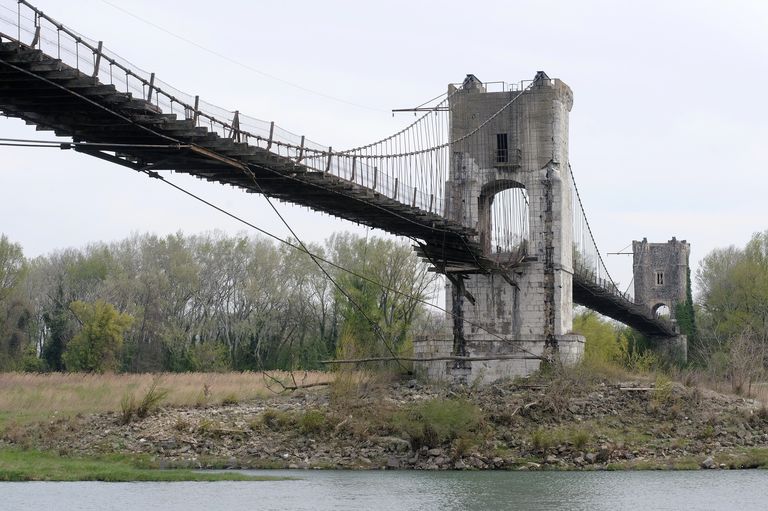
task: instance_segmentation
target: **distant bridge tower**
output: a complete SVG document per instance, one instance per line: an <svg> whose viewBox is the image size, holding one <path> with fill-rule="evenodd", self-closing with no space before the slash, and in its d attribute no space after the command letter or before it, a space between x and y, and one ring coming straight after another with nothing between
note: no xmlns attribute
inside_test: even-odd
<svg viewBox="0 0 768 511"><path fill-rule="evenodd" d="M537 369L542 357L577 360L583 351L584 338L571 333L573 312L573 206L571 180L568 164L568 119L572 104L572 91L566 84L539 71L532 86L523 91L490 92L474 75L468 75L461 90L449 85L451 160L445 217L476 230L486 258L496 263L440 268L448 277L446 293L447 309L452 312L453 342L437 341L417 343L416 352L425 357L453 354L471 358L500 357L496 360L436 362L425 364L430 378L490 382L504 377L525 375Z"/></svg>
<svg viewBox="0 0 768 511"><path fill-rule="evenodd" d="M649 243L645 237L642 241L633 241L633 269L635 302L647 306L657 316L664 306L668 309L671 318L675 320L675 312L678 304L685 302L687 293L688 279L688 262L690 250L690 245L684 240L680 241L674 237L666 243Z"/></svg>
<svg viewBox="0 0 768 511"><path fill-rule="evenodd" d="M672 321L676 321L676 312L679 304L685 303L687 297L690 245L684 240L678 240L674 237L665 243L649 243L645 237L642 241L633 241L633 270L635 303L648 307L656 317L667 313ZM683 334L674 338L662 340L657 347L674 358L685 360L687 353L687 341Z"/></svg>

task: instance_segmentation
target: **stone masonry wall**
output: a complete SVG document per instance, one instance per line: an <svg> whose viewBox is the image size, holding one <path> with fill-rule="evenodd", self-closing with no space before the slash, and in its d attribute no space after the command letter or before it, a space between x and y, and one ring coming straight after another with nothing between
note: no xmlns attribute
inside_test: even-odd
<svg viewBox="0 0 768 511"><path fill-rule="evenodd" d="M516 357L511 359L477 360L463 364L462 368L457 369L453 360L436 360L416 364L416 370L421 372L423 377L431 381L462 381L468 384L480 383L485 384L506 378L512 378L525 376L539 369L541 361L533 357L543 355L544 341L539 337L528 339L519 339L515 341L483 340L469 341L467 347L469 357ZM450 356L453 341L449 339L421 338L414 343L414 357L419 358L431 359ZM566 365L574 364L581 359L584 349L584 337L576 335L567 335L559 338L559 358Z"/></svg>
<svg viewBox="0 0 768 511"><path fill-rule="evenodd" d="M501 378L526 375L538 368L542 357L549 356L545 348L557 345L560 358L567 362L576 362L583 352L584 338L572 334L573 217L570 175L568 164L568 118L572 103L572 93L566 84L540 73L534 85L528 91L488 93L475 78L474 87L457 92L449 87L451 116L450 140L463 140L453 144L449 181L446 185L446 216L478 231L479 239L490 258L491 205L494 195L505 189L521 187L527 191L529 220L526 258L506 270L480 271L455 270L455 277L463 279L464 287L476 301L463 300L464 332L467 355L474 358L501 357L495 360L433 361L416 364L430 379L490 382ZM425 359L451 355L453 339L422 339L415 342L416 356ZM507 136L508 158L501 162L496 159L498 133ZM446 310L453 310L452 293L448 284ZM488 119L480 132L467 136ZM492 116L508 105L499 115Z"/></svg>
<svg viewBox="0 0 768 511"><path fill-rule="evenodd" d="M469 274L465 287L476 299L476 305L466 304L464 310L465 318L483 328L467 326L467 339L488 337L487 330L511 339L536 336L556 336L570 333L572 326L572 225L573 219L570 174L568 170L568 116L572 103L572 92L562 81L546 79L526 92L507 92L489 93L480 88L455 94L451 100L451 139L456 140L470 132L512 100L513 104L482 129L486 136L474 136L454 147L446 215L480 231L482 238L490 225L489 219L480 216L491 214L487 203L495 193L510 187L524 187L529 197L529 221L528 260L507 275L514 285L501 275ZM507 133L510 161L504 164L495 163L496 133ZM451 294L447 293L447 309L452 310Z"/></svg>
<svg viewBox="0 0 768 511"><path fill-rule="evenodd" d="M633 241L633 266L635 299L636 303L643 304L654 312L659 305L667 305L674 320L676 304L686 301L688 259L691 246L684 240L678 240L674 237L666 243L649 243L645 238L641 241Z"/></svg>

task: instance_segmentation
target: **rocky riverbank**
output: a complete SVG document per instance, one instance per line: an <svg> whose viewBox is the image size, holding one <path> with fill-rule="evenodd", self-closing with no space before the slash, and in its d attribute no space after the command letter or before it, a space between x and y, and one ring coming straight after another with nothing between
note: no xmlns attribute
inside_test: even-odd
<svg viewBox="0 0 768 511"><path fill-rule="evenodd" d="M119 412L57 419L31 424L5 427L0 445L55 451L66 456L96 456L114 453L144 455L167 467L219 468L470 469L503 469L526 470L557 469L743 468L761 466L768 462L768 412L755 401L670 382L662 377L652 381L612 381L573 373L536 381L506 382L484 388L431 386L413 380L375 385L370 388L317 387L251 402L193 408L162 408L148 417L125 424Z"/></svg>

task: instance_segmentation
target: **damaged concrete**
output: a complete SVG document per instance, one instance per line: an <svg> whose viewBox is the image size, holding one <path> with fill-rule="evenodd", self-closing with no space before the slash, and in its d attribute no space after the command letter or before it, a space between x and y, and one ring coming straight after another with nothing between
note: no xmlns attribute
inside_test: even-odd
<svg viewBox="0 0 768 511"><path fill-rule="evenodd" d="M422 368L432 379L493 381L500 378L526 375L538 368L541 360L557 357L567 361L579 360L583 349L584 338L572 334L573 219L572 190L568 168L568 118L572 103L572 92L567 85L540 72L532 86L524 91L490 92L471 74L460 92L449 86L451 123L450 140L461 141L453 145L445 217L477 230L487 256L502 261L499 268L447 268L446 309L452 311L453 339L424 339L416 342L415 353L425 357L450 354L472 357L500 356L496 361L426 362ZM518 246L504 253L493 253L490 241L493 227L491 207L495 195L511 188L525 189L528 201L528 227ZM477 130L479 123L488 120L482 131L486 136L468 136ZM466 292L473 297L473 304L463 298Z"/></svg>

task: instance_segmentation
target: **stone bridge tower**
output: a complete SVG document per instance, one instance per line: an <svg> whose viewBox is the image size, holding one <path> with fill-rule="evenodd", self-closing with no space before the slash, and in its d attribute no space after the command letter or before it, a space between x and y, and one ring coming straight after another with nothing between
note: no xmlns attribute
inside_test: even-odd
<svg viewBox="0 0 768 511"><path fill-rule="evenodd" d="M452 321L453 341L418 342L415 352L425 357L453 354L474 358L499 357L495 360L429 363L425 365L430 378L488 382L509 376L524 375L538 369L542 356L576 360L583 351L584 337L572 335L573 215L572 187L568 163L568 119L572 104L572 92L566 84L539 71L532 86L524 91L489 92L474 75L468 75L461 91L449 86L450 140L459 141L452 145L450 177L446 187L446 217L477 230L486 258L495 261L495 265L447 269L446 309L454 313ZM492 245L495 220L492 213L495 199L510 189L525 199L524 227L517 235L517 246L503 250Z"/></svg>
<svg viewBox="0 0 768 511"><path fill-rule="evenodd" d="M633 241L633 273L635 302L646 307L656 317L669 315L669 319L676 323L677 306L686 302L689 276L688 270L690 246L685 240L678 240L674 237L665 243L649 243L645 237L642 241ZM669 360L683 361L687 360L687 337L678 333L678 335L670 338L656 339L653 347Z"/></svg>
<svg viewBox="0 0 768 511"><path fill-rule="evenodd" d="M664 306L669 312L670 318L674 320L677 305L685 302L687 297L688 277L688 262L690 250L690 245L684 240L680 241L674 237L666 243L649 243L645 237L642 241L633 241L633 269L635 302L644 305L657 316Z"/></svg>

